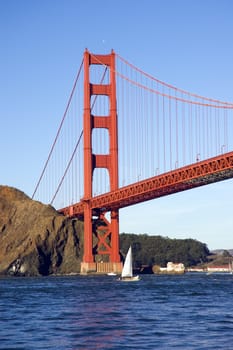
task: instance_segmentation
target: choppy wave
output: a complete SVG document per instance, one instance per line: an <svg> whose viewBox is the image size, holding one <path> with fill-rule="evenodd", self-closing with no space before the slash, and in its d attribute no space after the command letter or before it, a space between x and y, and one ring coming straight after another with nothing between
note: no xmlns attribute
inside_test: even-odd
<svg viewBox="0 0 233 350"><path fill-rule="evenodd" d="M197 273L178 276L166 276L144 275L141 281L134 283L120 283L115 276L81 276L34 278L0 278L0 349L107 349L200 349L220 349L229 350L233 348L233 275L207 275Z"/></svg>

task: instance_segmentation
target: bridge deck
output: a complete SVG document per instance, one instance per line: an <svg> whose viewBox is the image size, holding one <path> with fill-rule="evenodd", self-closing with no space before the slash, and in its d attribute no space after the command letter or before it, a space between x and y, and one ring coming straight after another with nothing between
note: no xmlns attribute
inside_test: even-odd
<svg viewBox="0 0 233 350"><path fill-rule="evenodd" d="M94 197L89 200L89 204L93 210L106 212L114 209L118 209L171 194L213 183L233 178L233 151L225 154L189 165L142 181L123 187L115 191ZM60 210L58 211L65 215L72 216L82 216L84 212L85 200L78 203Z"/></svg>

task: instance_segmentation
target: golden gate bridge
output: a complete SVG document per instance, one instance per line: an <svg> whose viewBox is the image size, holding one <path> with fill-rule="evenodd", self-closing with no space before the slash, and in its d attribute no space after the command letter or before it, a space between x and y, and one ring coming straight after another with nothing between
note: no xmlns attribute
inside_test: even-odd
<svg viewBox="0 0 233 350"><path fill-rule="evenodd" d="M119 251L119 210L124 207L216 182L228 179L233 177L233 146L232 142L233 126L233 103L205 97L181 89L164 82L144 72L127 61L113 51L106 55L94 54L86 50L81 63L61 122L42 172L32 197L45 203L49 203L66 216L84 219L84 254L81 268L82 272L120 272L122 268Z"/></svg>

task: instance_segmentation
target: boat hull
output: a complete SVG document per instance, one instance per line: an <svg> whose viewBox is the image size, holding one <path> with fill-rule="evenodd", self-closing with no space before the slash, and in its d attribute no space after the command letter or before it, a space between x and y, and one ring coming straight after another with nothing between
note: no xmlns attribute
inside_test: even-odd
<svg viewBox="0 0 233 350"><path fill-rule="evenodd" d="M139 281L140 279L141 278L137 275L138 276L126 277L120 277L119 280L125 282L130 282Z"/></svg>

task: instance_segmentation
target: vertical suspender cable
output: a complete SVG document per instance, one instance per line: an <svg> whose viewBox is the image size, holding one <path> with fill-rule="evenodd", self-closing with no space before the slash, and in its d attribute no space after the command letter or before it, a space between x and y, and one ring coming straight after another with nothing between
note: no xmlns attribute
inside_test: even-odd
<svg viewBox="0 0 233 350"><path fill-rule="evenodd" d="M170 153L170 170L172 170L172 124L171 107L171 103L170 92L170 88L169 91L169 100L168 98L169 108L168 112L169 114L169 137Z"/></svg>

